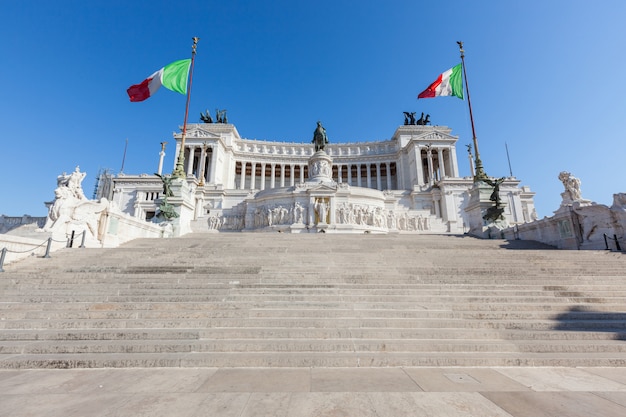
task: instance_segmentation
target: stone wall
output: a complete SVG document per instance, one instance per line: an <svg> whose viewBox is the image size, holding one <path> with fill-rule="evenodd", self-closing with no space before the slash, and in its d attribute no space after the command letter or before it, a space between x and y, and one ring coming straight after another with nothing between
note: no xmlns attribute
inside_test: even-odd
<svg viewBox="0 0 626 417"><path fill-rule="evenodd" d="M41 229L45 223L47 217L34 217L27 215L22 216L18 217L11 217L3 215L0 215L0 234L8 233L9 232L20 227L34 224Z"/></svg>
<svg viewBox="0 0 626 417"><path fill-rule="evenodd" d="M102 247L116 247L131 240L139 238L153 238L170 237L172 233L171 227L163 226L133 217L128 214L113 210L104 215L102 229L104 231L100 243Z"/></svg>

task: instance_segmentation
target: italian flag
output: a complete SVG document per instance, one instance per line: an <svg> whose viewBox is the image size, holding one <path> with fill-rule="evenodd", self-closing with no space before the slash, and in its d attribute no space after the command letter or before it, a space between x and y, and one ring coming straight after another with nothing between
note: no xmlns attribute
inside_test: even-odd
<svg viewBox="0 0 626 417"><path fill-rule="evenodd" d="M459 64L454 67L440 74L436 80L425 90L418 95L418 99L423 98L429 98L441 96L455 96L463 100L462 64Z"/></svg>
<svg viewBox="0 0 626 417"><path fill-rule="evenodd" d="M143 81L139 84L133 85L126 90L128 94L131 102L138 102L143 101L155 94L161 85L173 91L183 94L187 94L187 84L189 71L190 67L191 59L185 59L173 62L157 71Z"/></svg>

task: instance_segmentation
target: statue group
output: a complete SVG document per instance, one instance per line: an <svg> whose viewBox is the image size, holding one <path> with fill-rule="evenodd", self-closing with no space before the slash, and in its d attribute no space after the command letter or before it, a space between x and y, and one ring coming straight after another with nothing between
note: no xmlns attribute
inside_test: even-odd
<svg viewBox="0 0 626 417"><path fill-rule="evenodd" d="M207 123L221 123L226 124L228 123L227 114L226 116L227 110L225 109L221 110L217 109L215 111L216 116L215 117L215 122L214 120L211 116L210 112L206 109L204 113L200 113L200 118L202 122Z"/></svg>
<svg viewBox="0 0 626 417"><path fill-rule="evenodd" d="M506 178L505 177L501 177L492 181L488 178L484 179L484 182L493 187L493 191L491 195L490 196L490 201L494 201L496 209L501 207L500 189L500 185L504 182Z"/></svg>
<svg viewBox="0 0 626 417"><path fill-rule="evenodd" d="M560 172L558 177L564 185L565 191L562 195L563 195L564 202L577 201L582 200L582 196L580 187L581 181L570 173L570 172L564 171Z"/></svg>
<svg viewBox="0 0 626 417"><path fill-rule="evenodd" d="M483 214L483 219L499 227L506 227L506 223L504 215L504 208L502 205L500 195L500 185L505 181L506 177L503 177L492 180L486 177L483 181L487 184L494 188L489 199L494 202L494 206L488 208L484 215Z"/></svg>
<svg viewBox="0 0 626 417"><path fill-rule="evenodd" d="M179 217L179 214L175 210L175 209L168 201L168 197L173 197L174 195L172 188L172 181L175 179L171 176L165 176L155 173L155 175L160 178L163 184L163 197L161 203L158 208L159 210L156 217L157 220L163 220L168 221Z"/></svg>
<svg viewBox="0 0 626 417"><path fill-rule="evenodd" d="M416 116L416 112L403 112L405 117L404 121L404 125L422 125L422 126L431 124L430 123L430 115L428 114L424 115L423 111L421 114L421 118L416 120L415 114Z"/></svg>
<svg viewBox="0 0 626 417"><path fill-rule="evenodd" d="M99 221L102 213L108 208L109 204L107 199L103 198L99 201L90 201L84 194L82 187L82 182L86 175L86 172L80 172L78 165L70 175L63 173L57 177L57 187L54 192L55 194L55 200L50 206L45 225L41 230L48 232L58 232L68 234L73 231L80 232L84 230L89 232L91 237L98 238L99 234Z"/></svg>

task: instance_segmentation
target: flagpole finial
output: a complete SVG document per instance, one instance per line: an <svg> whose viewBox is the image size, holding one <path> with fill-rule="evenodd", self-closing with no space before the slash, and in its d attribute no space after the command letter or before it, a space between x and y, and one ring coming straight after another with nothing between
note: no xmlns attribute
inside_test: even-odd
<svg viewBox="0 0 626 417"><path fill-rule="evenodd" d="M461 41L457 41L457 43L459 46L460 51L462 59L464 57L463 42Z"/></svg>
<svg viewBox="0 0 626 417"><path fill-rule="evenodd" d="M194 54L195 56L196 52L197 44L200 38L198 37L194 37L192 38L193 42L192 49L192 54Z"/></svg>

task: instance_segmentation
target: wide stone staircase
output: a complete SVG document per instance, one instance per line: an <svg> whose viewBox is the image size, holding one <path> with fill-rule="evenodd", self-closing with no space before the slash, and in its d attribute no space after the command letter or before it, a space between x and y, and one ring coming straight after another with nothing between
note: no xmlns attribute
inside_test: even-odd
<svg viewBox="0 0 626 417"><path fill-rule="evenodd" d="M32 258L6 266L0 277L0 368L149 367L339 367L462 366L626 366L626 256L621 253L597 251L560 251L531 242L474 239L466 236L398 234L394 235L287 234L275 233L195 233L178 239L138 239L116 249L63 249L50 259Z"/></svg>

